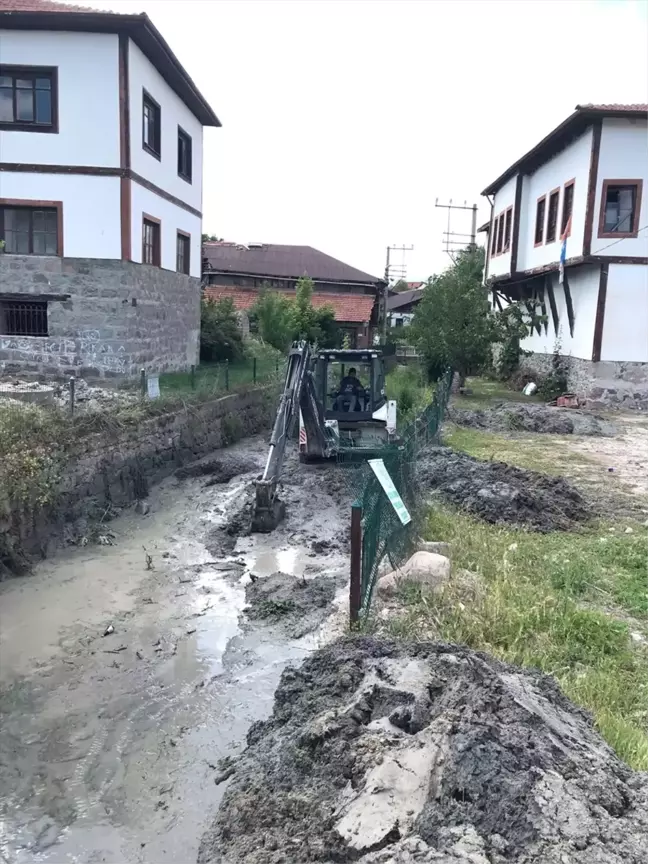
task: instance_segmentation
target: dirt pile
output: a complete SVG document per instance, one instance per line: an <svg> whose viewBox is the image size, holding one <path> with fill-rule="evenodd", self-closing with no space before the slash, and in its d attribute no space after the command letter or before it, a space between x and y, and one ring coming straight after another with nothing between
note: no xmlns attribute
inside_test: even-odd
<svg viewBox="0 0 648 864"><path fill-rule="evenodd" d="M588 507L581 495L572 485L563 479L493 461L482 461L463 453L440 447L429 449L417 464L415 479L422 495L434 491L451 503L493 524L518 524L537 531L568 530L577 523L585 521L590 515Z"/></svg>
<svg viewBox="0 0 648 864"><path fill-rule="evenodd" d="M230 453L224 451L217 457L208 457L177 469L174 475L179 479L186 479L192 477L208 477L207 485L213 485L224 484L241 475L262 470L261 458L247 454Z"/></svg>
<svg viewBox="0 0 648 864"><path fill-rule="evenodd" d="M482 429L492 431L521 431L537 433L586 435L587 436L614 436L617 432L615 425L604 419L593 414L574 409L567 409L535 404L525 404L514 402L503 402L483 410L473 410L454 406L447 414L448 419L460 426Z"/></svg>
<svg viewBox="0 0 648 864"><path fill-rule="evenodd" d="M214 825L202 840L199 864L262 864L358 861L367 864L418 862L493 864L644 864L648 847L648 776L633 773L594 732L589 717L564 697L551 677L504 664L468 649L440 643L396 643L366 637L339 641L317 652L299 668L285 671L275 695L273 717L250 728L247 748L237 763Z"/></svg>
<svg viewBox="0 0 648 864"><path fill-rule="evenodd" d="M69 381L61 382L54 381L45 383L15 379L11 379L3 382L0 388L0 396L18 399L25 402L55 406L59 408L69 410L70 406L71 393ZM75 411L91 411L113 410L117 408L137 404L140 399L139 389L117 390L108 387L89 384L84 378L74 378L74 399Z"/></svg>
<svg viewBox="0 0 648 864"><path fill-rule="evenodd" d="M298 638L316 629L330 612L330 608L335 594L336 582L334 578L326 576L317 576L311 579L305 579L281 572L277 572L267 577L257 578L246 587L247 614L250 619L265 621L273 626L281 626L289 638Z"/></svg>

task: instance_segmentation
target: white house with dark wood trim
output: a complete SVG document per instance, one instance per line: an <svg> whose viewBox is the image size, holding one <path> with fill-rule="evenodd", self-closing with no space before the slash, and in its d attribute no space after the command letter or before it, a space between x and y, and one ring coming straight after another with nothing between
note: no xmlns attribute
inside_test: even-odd
<svg viewBox="0 0 648 864"><path fill-rule="evenodd" d="M196 362L201 266L203 127L220 125L218 118L147 15L105 13L49 0L0 0L0 239L3 247L0 262L0 364L6 369L132 372L141 366L172 368Z"/></svg>
<svg viewBox="0 0 648 864"><path fill-rule="evenodd" d="M648 407L648 105L579 105L565 121L483 190L491 204L491 218L487 228L485 279L491 285L495 305L521 298L547 318L521 346L534 355L523 361L534 370L547 369L556 345L570 360L571 388L597 402L622 402L628 406ZM563 276L560 265L562 243L566 243Z"/></svg>

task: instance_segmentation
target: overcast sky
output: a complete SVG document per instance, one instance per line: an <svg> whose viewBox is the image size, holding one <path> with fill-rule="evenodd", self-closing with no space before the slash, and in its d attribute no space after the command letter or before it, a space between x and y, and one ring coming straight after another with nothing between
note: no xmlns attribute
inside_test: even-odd
<svg viewBox="0 0 648 864"><path fill-rule="evenodd" d="M488 219L489 207L479 191L569 114L577 103L648 102L648 0L293 0L80 0L83 4L120 12L147 12L221 119L222 128L205 130L204 230L229 240L308 244L378 276L383 274L387 244L414 244L407 258L407 279L424 279L449 263L441 245L447 211L435 209L435 202L479 203L479 225ZM470 231L470 213L457 212L452 221L453 231Z"/></svg>

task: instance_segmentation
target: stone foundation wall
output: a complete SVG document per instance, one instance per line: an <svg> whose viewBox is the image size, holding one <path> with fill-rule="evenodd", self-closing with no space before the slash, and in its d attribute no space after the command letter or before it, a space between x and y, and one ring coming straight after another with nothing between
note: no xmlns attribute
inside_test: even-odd
<svg viewBox="0 0 648 864"><path fill-rule="evenodd" d="M48 299L48 337L8 335L5 328L0 329L0 372L23 375L102 377L135 375L143 368L152 373L187 369L197 362L200 325L200 283L198 279L156 267L114 260L22 256L1 254L0 259L0 301L22 298Z"/></svg>
<svg viewBox="0 0 648 864"><path fill-rule="evenodd" d="M241 438L258 433L271 425L276 409L276 394L271 387L242 394L235 394L152 418L131 427L87 435L70 444L67 460L53 506L37 512L12 511L8 522L0 525L0 574L17 570L15 561L43 558L63 542L73 543L92 532L92 527L112 508L119 508L146 497L150 487L172 474L176 469Z"/></svg>
<svg viewBox="0 0 648 864"><path fill-rule="evenodd" d="M597 408L605 408L614 407L641 410L648 410L648 363L602 361L597 363L580 358L564 357L568 368L568 382L570 391L585 399L588 407ZM520 368L532 375L546 375L551 372L553 356L549 354L534 354L527 357L521 357Z"/></svg>

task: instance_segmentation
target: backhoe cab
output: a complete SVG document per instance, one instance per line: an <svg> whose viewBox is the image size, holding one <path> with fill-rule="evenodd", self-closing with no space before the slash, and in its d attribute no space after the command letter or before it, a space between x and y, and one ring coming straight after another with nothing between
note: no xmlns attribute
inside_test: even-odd
<svg viewBox="0 0 648 864"><path fill-rule="evenodd" d="M252 527L253 531L270 532L283 517L285 507L277 495L277 485L281 476L286 444L299 416L299 452L301 461L317 461L342 455L344 459L366 459L380 456L381 450L396 436L396 402L385 399L384 362L380 351L374 349L356 350L324 350L313 353L306 342L294 343L288 358L286 376L271 437L268 457L262 478L257 482Z"/></svg>
<svg viewBox="0 0 648 864"><path fill-rule="evenodd" d="M367 349L363 350L323 350L314 355L313 372L316 397L322 408L324 422L336 442L335 452L359 449L361 458L369 458L374 454L364 451L379 450L396 434L396 403L386 399L385 386L384 360L380 351ZM307 427L300 413L300 430L299 449L301 461L317 460L319 454L310 446Z"/></svg>

